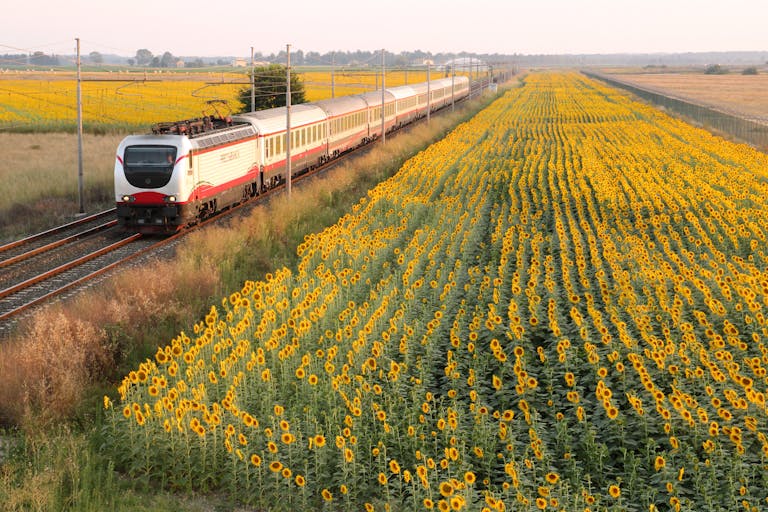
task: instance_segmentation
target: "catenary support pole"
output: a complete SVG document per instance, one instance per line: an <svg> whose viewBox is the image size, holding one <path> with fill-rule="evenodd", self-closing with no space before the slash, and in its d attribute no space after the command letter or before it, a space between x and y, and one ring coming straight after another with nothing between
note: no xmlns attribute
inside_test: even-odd
<svg viewBox="0 0 768 512"><path fill-rule="evenodd" d="M78 185L79 207L79 214L85 214L84 203L83 165L83 143L82 114L82 98L81 75L80 38L76 38L76 48L77 80L77 119L78 141Z"/></svg>
<svg viewBox="0 0 768 512"><path fill-rule="evenodd" d="M386 140L385 121L385 61L385 51L383 48L381 51L382 58L381 71L382 78L381 99L382 97L381 112L382 144L385 144Z"/></svg>
<svg viewBox="0 0 768 512"><path fill-rule="evenodd" d="M250 98L251 102L251 107L250 111L253 112L255 111L255 79L254 56L254 48L255 47L251 46L251 58L250 62L251 70L251 94Z"/></svg>
<svg viewBox="0 0 768 512"><path fill-rule="evenodd" d="M289 198L291 194L291 176L292 172L291 159L291 79L290 56L290 44L286 44L287 62L287 68L286 72L287 76L286 99L286 157L287 191Z"/></svg>

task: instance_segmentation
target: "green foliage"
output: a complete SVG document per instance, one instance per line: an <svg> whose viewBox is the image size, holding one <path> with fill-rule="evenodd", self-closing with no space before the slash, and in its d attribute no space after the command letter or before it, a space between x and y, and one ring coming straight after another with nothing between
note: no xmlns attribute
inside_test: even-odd
<svg viewBox="0 0 768 512"><path fill-rule="evenodd" d="M757 75L758 73L757 67L753 66L751 66L746 68L742 71L742 75Z"/></svg>
<svg viewBox="0 0 768 512"><path fill-rule="evenodd" d="M707 66L704 73L710 75L720 75L728 73L728 69L718 64L713 64Z"/></svg>
<svg viewBox="0 0 768 512"><path fill-rule="evenodd" d="M251 109L251 86L244 87L237 96L244 106L242 112L248 112L254 110L260 110L278 107L286 105L286 70L285 66L274 64L266 67L255 68L253 73L255 90L254 97L254 104L255 108ZM304 85L295 73L291 71L291 104L305 103L305 94Z"/></svg>

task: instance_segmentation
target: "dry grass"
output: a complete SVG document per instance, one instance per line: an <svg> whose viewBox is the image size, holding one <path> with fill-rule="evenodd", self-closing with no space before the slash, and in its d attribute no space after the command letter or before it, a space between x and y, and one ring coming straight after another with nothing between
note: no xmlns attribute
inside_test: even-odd
<svg viewBox="0 0 768 512"><path fill-rule="evenodd" d="M70 416L96 382L112 377L117 365L147 340L143 338L152 332L145 326L170 321L175 324L191 319L196 312L193 297L209 297L217 291L219 276L213 261L206 257L204 261L183 256L175 262L158 262L119 274L104 285L80 295L74 299L43 309L18 329L18 333L0 345L0 422L24 424L25 418L34 417L39 421Z"/></svg>
<svg viewBox="0 0 768 512"><path fill-rule="evenodd" d="M22 134L0 133L0 182L8 184L9 193L0 194L0 241L70 220L78 211L78 161L77 136L70 134ZM83 141L83 168L86 211L94 212L113 204L112 196L115 152L122 136L117 135L85 135Z"/></svg>
<svg viewBox="0 0 768 512"><path fill-rule="evenodd" d="M23 418L29 411L31 404L45 404L46 414L58 416L70 410L80 399L91 375L110 362L110 354L106 346L106 332L87 321L69 316L60 311L53 314L36 316L24 338L0 348L0 413L10 418Z"/></svg>
<svg viewBox="0 0 768 512"><path fill-rule="evenodd" d="M733 74L721 75L711 75L688 73L665 73L661 74L615 74L616 77L639 86L671 94L673 96L691 100L747 117L760 117L768 119L768 74L750 75Z"/></svg>

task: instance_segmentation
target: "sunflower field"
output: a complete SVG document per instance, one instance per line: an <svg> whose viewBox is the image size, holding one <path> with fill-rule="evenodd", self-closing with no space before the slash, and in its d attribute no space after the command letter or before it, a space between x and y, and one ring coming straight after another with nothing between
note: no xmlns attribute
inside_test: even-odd
<svg viewBox="0 0 768 512"><path fill-rule="evenodd" d="M236 112L243 108L238 96L241 90L249 87L249 76L243 73L190 73L91 72L84 75L81 86L83 124L86 129L99 130L146 130L153 123L198 117L217 113L208 100L224 100L228 106L219 108L221 115ZM77 111L77 82L70 72L39 72L29 76L0 77L0 129L23 129L41 131L76 129ZM296 71L299 78L305 85L306 102L372 91L381 85L380 72L373 68L369 70L339 70L332 75L327 71ZM386 77L386 87L425 82L427 74L425 70L389 70ZM444 73L432 72L431 79L444 78Z"/></svg>
<svg viewBox="0 0 768 512"><path fill-rule="evenodd" d="M298 73L300 79L305 85L305 97L307 101L317 101L336 97L369 92L380 88L380 70L372 68L364 71L356 70L349 71L341 69L333 73L329 71L304 71ZM386 88L418 83L427 82L427 74L425 70L392 70L386 71ZM431 81L440 78L445 78L444 73L432 72L430 76Z"/></svg>
<svg viewBox="0 0 768 512"><path fill-rule="evenodd" d="M149 74L90 73L84 76L81 86L83 126L87 129L140 129L146 131L150 125L157 122L203 116L215 113L208 101L214 99L225 99L235 110L241 105L237 98L239 89L245 85L232 84L233 80L242 80L242 75L212 74L207 78L184 79L183 75L149 73ZM27 127L42 130L58 130L76 127L77 113L77 82L70 73L51 73L46 78L0 79L0 129Z"/></svg>
<svg viewBox="0 0 768 512"><path fill-rule="evenodd" d="M768 293L768 156L677 121L612 89L574 73L529 74L523 87L508 91L485 110L406 163L397 175L376 187L333 227L308 237L298 248L300 263L244 284L125 377L114 400L105 396L105 431L116 466L134 478L172 489L221 490L239 503L275 510L520 510L755 511L768 509L767 321Z"/></svg>

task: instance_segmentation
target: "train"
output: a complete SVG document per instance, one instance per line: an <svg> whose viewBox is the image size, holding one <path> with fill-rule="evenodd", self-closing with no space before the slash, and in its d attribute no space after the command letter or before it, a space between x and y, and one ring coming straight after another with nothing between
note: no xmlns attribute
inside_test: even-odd
<svg viewBox="0 0 768 512"><path fill-rule="evenodd" d="M285 182L288 168L287 117L286 106L236 115L213 115L191 120L155 124L150 134L126 136L118 146L114 172L117 223L125 230L146 233L173 233L260 194ZM294 105L290 109L290 166L292 178L381 137L383 128L386 133L408 124L446 106L469 96L470 86L467 76L455 76L412 85L406 85L359 94Z"/></svg>

